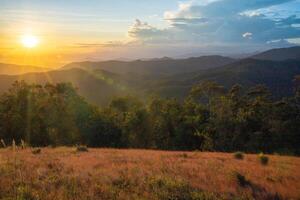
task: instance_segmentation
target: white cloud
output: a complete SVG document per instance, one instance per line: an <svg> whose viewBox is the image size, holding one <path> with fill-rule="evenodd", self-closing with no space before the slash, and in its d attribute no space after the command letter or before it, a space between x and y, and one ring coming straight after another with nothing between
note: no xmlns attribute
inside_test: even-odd
<svg viewBox="0 0 300 200"><path fill-rule="evenodd" d="M128 34L131 38L135 38L140 39L146 41L153 41L159 39L168 39L169 35L168 32L154 27L145 22L140 21L142 20L136 19L135 23L129 28Z"/></svg>
<svg viewBox="0 0 300 200"><path fill-rule="evenodd" d="M269 18L259 11L263 9L269 9L276 6L296 0L215 0L197 1L195 0L179 4L178 11L165 11L164 16L165 20L169 23L169 27L165 29L159 29L139 20L135 22L128 32L130 37L148 42L153 42L157 41L166 43L182 41L186 43L213 44L211 43L222 44L239 44L244 43L265 44L269 41L291 39L300 37L300 18L296 15L284 18Z"/></svg>
<svg viewBox="0 0 300 200"><path fill-rule="evenodd" d="M241 37L251 39L253 34L249 32L247 32L241 35L243 36Z"/></svg>

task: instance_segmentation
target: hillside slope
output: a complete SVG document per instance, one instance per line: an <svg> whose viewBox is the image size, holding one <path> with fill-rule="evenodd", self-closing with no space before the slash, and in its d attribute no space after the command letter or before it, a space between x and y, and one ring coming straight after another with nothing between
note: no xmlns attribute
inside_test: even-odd
<svg viewBox="0 0 300 200"><path fill-rule="evenodd" d="M48 82L70 82L79 89L79 93L85 97L89 101L98 105L104 105L114 96L133 94L142 96L156 94L165 97L174 97L182 100L188 93L192 86L204 80L211 80L223 85L228 88L235 84L239 84L247 88L259 84L263 84L270 88L275 97L279 98L285 96L289 96L293 94L293 78L300 73L300 60L276 61L268 61L252 59L243 59L225 66L193 72L168 75L155 76L152 74L148 75L144 74L119 74L99 69L85 69L73 68L66 70L51 71L44 73L30 73L22 75L0 75L0 92L6 91L15 80L24 80L31 83L37 83L42 84Z"/></svg>
<svg viewBox="0 0 300 200"><path fill-rule="evenodd" d="M72 63L63 67L61 70L37 73L29 73L22 75L0 75L0 92L6 91L15 80L23 80L35 83L56 82L71 82L79 89L79 93L85 97L91 102L100 105L106 104L113 96L133 94L142 96L144 98L153 94L157 94L166 97L174 97L182 99L186 96L193 85L205 80L211 80L220 83L228 88L235 84L239 84L247 88L259 84L263 84L270 88L275 97L279 98L285 96L289 96L293 94L293 77L300 74L300 59L290 59L297 58L300 47L293 47L285 49L275 49L256 55L257 58L270 59L276 58L281 61L264 60L251 58L236 60L219 56L208 56L177 60L168 58L143 61L140 60L128 62L122 61L88 62Z"/></svg>
<svg viewBox="0 0 300 200"><path fill-rule="evenodd" d="M0 150L0 170L0 194L3 199L13 199L16 193L15 186L18 182L18 194L25 194L28 199L37 199L49 200L58 199L62 200L77 199L118 199L122 200L135 199L161 200L166 199L208 199L212 200L223 199L238 199L242 200L251 199L269 200L274 199L282 200L287 199L299 199L300 177L299 169L300 165L300 159L296 157L278 156L269 156L270 161L267 166L260 165L257 155L245 154L245 158L241 160L234 159L233 154L226 153L188 152L176 152L145 150L90 149L86 152L77 152L71 148L42 148L40 154L33 155L30 149L20 150L14 152L8 148ZM13 163L22 163L17 165Z"/></svg>
<svg viewBox="0 0 300 200"><path fill-rule="evenodd" d="M157 88L159 94L170 97L176 97L180 98L185 95L186 95L193 85L202 81L207 80L215 81L227 87L228 88L235 84L239 84L247 88L259 84L263 84L270 88L275 97L279 97L288 96L293 94L293 80L295 76L300 74L300 60L292 60L276 62L274 61L267 61L251 59L244 59L228 65L214 69L204 70L194 73L189 73L173 76L157 81L149 83L151 88Z"/></svg>
<svg viewBox="0 0 300 200"><path fill-rule="evenodd" d="M292 59L300 59L300 46L296 46L294 47L285 48L273 49L269 50L253 56L252 58L256 59L265 60L278 61L282 61Z"/></svg>
<svg viewBox="0 0 300 200"><path fill-rule="evenodd" d="M132 92L127 88L119 84L120 83L113 81L115 80L109 77L113 75L110 73L100 72L96 73L92 73L88 71L80 69L70 69L68 70L60 70L52 71L41 73L29 73L21 75L0 75L0 93L4 92L10 87L12 83L18 80L24 80L29 83L43 84L48 83L69 82L78 88L78 92L83 96L90 102L99 105L103 105L109 102L110 99L114 96L122 95Z"/></svg>

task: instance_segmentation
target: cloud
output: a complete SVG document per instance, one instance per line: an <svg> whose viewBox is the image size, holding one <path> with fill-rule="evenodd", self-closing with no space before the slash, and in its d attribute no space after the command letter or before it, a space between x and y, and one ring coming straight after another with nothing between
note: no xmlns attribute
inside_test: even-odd
<svg viewBox="0 0 300 200"><path fill-rule="evenodd" d="M165 40L170 38L171 36L171 32L156 28L150 25L149 24L138 19L136 19L135 22L130 28L128 32L128 35L132 38L138 38L144 41L150 41Z"/></svg>
<svg viewBox="0 0 300 200"><path fill-rule="evenodd" d="M277 7L290 2L295 2L295 0L212 0L198 1L194 0L189 2L179 4L178 11L166 11L164 14L164 20L169 24L167 28L160 29L139 20L137 20L129 30L128 35L132 38L148 43L159 42L164 42L168 44L181 42L201 45L206 44L225 44L229 45L246 44L264 45L271 41L292 39L293 38L300 38L300 19L297 15L292 13L287 17L280 17L273 18L266 15L262 10L272 10L272 8Z"/></svg>
<svg viewBox="0 0 300 200"><path fill-rule="evenodd" d="M249 32L247 32L242 35L245 39L246 38L251 39L253 34Z"/></svg>
<svg viewBox="0 0 300 200"><path fill-rule="evenodd" d="M209 3L205 5L198 5L195 1L187 3L183 6L180 6L178 12L172 13L176 16L183 17L188 17L192 15L211 17L215 18L216 17L226 18L234 16L239 13L246 11L253 10L255 10L286 3L293 1L294 0L219 0L217 1L212 1Z"/></svg>
<svg viewBox="0 0 300 200"><path fill-rule="evenodd" d="M71 48L75 48L92 49L97 49L103 47L126 47L138 45L138 41L105 41L107 42L99 43L75 43L71 45L65 47Z"/></svg>

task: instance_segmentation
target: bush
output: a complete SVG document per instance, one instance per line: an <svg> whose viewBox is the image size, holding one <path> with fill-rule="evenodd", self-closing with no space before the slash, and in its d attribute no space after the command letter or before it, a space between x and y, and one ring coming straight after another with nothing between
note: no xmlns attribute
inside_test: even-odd
<svg viewBox="0 0 300 200"><path fill-rule="evenodd" d="M260 154L259 155L259 159L261 164L263 165L267 165L269 161L269 160L268 156L267 156L262 153Z"/></svg>
<svg viewBox="0 0 300 200"><path fill-rule="evenodd" d="M40 154L41 153L41 149L40 148L36 148L32 150L32 153L35 154Z"/></svg>
<svg viewBox="0 0 300 200"><path fill-rule="evenodd" d="M241 160L245 159L244 158L244 153L242 152L235 152L234 154L234 158Z"/></svg>
<svg viewBox="0 0 300 200"><path fill-rule="evenodd" d="M246 178L245 176L238 172L234 171L232 174L232 176L234 180L239 186L244 187L248 185L249 183L249 182Z"/></svg>
<svg viewBox="0 0 300 200"><path fill-rule="evenodd" d="M87 146L77 146L76 149L77 152L88 152L88 150Z"/></svg>
<svg viewBox="0 0 300 200"><path fill-rule="evenodd" d="M188 154L187 153L183 153L181 156L181 157L186 158L188 158Z"/></svg>

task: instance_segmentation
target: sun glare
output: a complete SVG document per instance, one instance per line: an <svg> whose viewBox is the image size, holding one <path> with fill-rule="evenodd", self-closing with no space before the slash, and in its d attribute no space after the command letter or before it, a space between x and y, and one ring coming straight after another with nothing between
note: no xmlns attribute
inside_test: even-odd
<svg viewBox="0 0 300 200"><path fill-rule="evenodd" d="M21 41L22 45L27 48L32 48L36 47L39 43L39 41L37 37L33 35L24 35L23 37L22 35Z"/></svg>

